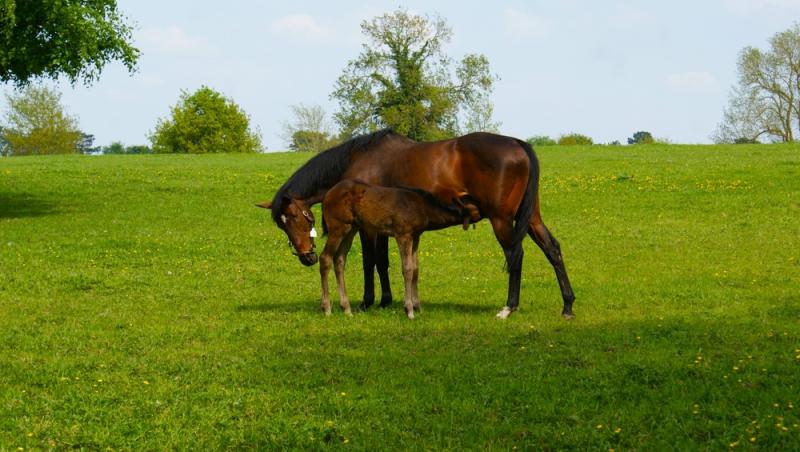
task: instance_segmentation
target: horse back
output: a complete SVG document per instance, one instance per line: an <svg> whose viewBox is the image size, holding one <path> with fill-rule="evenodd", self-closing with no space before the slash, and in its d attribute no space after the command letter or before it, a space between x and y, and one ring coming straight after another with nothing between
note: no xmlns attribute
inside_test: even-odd
<svg viewBox="0 0 800 452"><path fill-rule="evenodd" d="M521 201L528 180L530 160L518 141L512 138L488 133L473 133L455 139L426 143L419 143L408 140L393 140L382 144L381 149L363 153L355 157L344 177L362 180L373 185L417 187L433 193L445 202L451 202L456 199L467 198L477 205L483 217L513 214Z"/></svg>

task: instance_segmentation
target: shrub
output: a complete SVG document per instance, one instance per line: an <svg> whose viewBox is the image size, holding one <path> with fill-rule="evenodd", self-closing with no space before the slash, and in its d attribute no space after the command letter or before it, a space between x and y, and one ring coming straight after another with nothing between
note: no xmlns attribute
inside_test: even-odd
<svg viewBox="0 0 800 452"><path fill-rule="evenodd" d="M289 146L291 150L303 152L319 152L334 146L336 144L336 140L327 133L323 132L306 130L298 130L292 134L290 146Z"/></svg>
<svg viewBox="0 0 800 452"><path fill-rule="evenodd" d="M544 135L537 135L531 137L526 140L532 147L543 146L547 146L556 145L556 141L548 136Z"/></svg>
<svg viewBox="0 0 800 452"><path fill-rule="evenodd" d="M563 135L558 139L557 144L560 145L593 145L593 139L585 135L577 133L571 133L569 134Z"/></svg>
<svg viewBox="0 0 800 452"><path fill-rule="evenodd" d="M192 94L182 90L179 102L171 110L171 118L159 120L155 131L149 137L152 143L153 151L157 153L248 153L261 151L262 147L260 135L250 129L248 116L236 103L210 88L203 86Z"/></svg>
<svg viewBox="0 0 800 452"><path fill-rule="evenodd" d="M102 154L148 154L153 153L153 150L149 147L145 145L140 145L126 146L122 143L118 141L114 141L109 145L102 148Z"/></svg>

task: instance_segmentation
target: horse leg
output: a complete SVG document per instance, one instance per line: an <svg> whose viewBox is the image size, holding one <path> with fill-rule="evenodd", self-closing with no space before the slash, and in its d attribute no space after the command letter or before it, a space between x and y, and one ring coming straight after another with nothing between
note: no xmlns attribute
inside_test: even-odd
<svg viewBox="0 0 800 452"><path fill-rule="evenodd" d="M562 316L567 319L573 319L574 315L572 307L575 298L566 270L563 260L559 243L543 223L539 215L534 215L531 221L529 229L529 235L542 250L554 269L558 280L563 300Z"/></svg>
<svg viewBox="0 0 800 452"><path fill-rule="evenodd" d="M506 264L509 275L508 296L506 305L497 315L498 318L505 319L511 315L511 313L517 310L519 302L521 279L521 273L523 257L523 248L521 242L513 245L513 226L511 221L504 218L491 218L491 222L496 238L503 248L506 260Z"/></svg>
<svg viewBox="0 0 800 452"><path fill-rule="evenodd" d="M405 286L404 295L404 307L409 319L414 319L414 290L413 283L415 268L413 261L413 238L409 236L403 235L396 237L400 253L403 269L403 274Z"/></svg>
<svg viewBox="0 0 800 452"><path fill-rule="evenodd" d="M375 260L375 247L374 238L364 231L362 229L359 233L362 249L362 263L364 282L364 293L362 301L358 309L365 310L374 304L374 282Z"/></svg>
<svg viewBox="0 0 800 452"><path fill-rule="evenodd" d="M388 270L389 266L389 262L388 258L389 252L389 240L388 236L378 235L375 241L375 261L380 281L382 293L380 305L379 306L383 308L390 306L393 300L392 296Z"/></svg>
<svg viewBox="0 0 800 452"><path fill-rule="evenodd" d="M355 231L349 231L343 239L336 252L334 259L334 267L336 275L338 288L339 289L340 305L346 315L352 316L351 308L349 302L346 291L345 280L345 268L347 255L352 244L355 233Z"/></svg>

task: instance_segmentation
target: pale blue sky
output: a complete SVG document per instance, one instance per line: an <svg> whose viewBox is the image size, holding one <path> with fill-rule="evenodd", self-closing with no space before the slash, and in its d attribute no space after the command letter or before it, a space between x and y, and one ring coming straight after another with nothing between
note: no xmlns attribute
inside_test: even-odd
<svg viewBox="0 0 800 452"><path fill-rule="evenodd" d="M453 29L454 38L444 51L456 60L468 53L482 53L489 58L492 71L500 77L494 92L495 119L502 122L501 133L522 138L537 134L555 136L572 130L592 136L596 142L623 141L639 129L681 143L705 143L720 118L736 74L737 53L746 45L765 47L769 37L800 19L800 0L548 1L306 1L276 2L184 0L119 0L119 6L136 25L135 42L142 52L138 72L131 77L119 63L108 67L95 84L88 88L59 84L70 112L78 116L83 130L96 136L96 144L105 145L117 139L129 145L147 143L147 135L176 102L181 89L193 90L205 84L231 97L251 115L253 124L260 128L269 150L286 149L280 134L282 122L290 118L290 104L320 104L331 114L337 106L329 98L335 80L348 61L356 57L361 49L360 22L401 6L414 13L442 15Z"/></svg>

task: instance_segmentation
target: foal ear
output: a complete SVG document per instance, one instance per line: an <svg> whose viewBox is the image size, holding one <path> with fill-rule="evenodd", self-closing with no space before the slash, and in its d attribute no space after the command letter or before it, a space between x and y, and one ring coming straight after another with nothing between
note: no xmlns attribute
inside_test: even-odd
<svg viewBox="0 0 800 452"><path fill-rule="evenodd" d="M270 201L264 201L266 202L258 203L254 206L266 209L271 209L272 207L272 202Z"/></svg>

